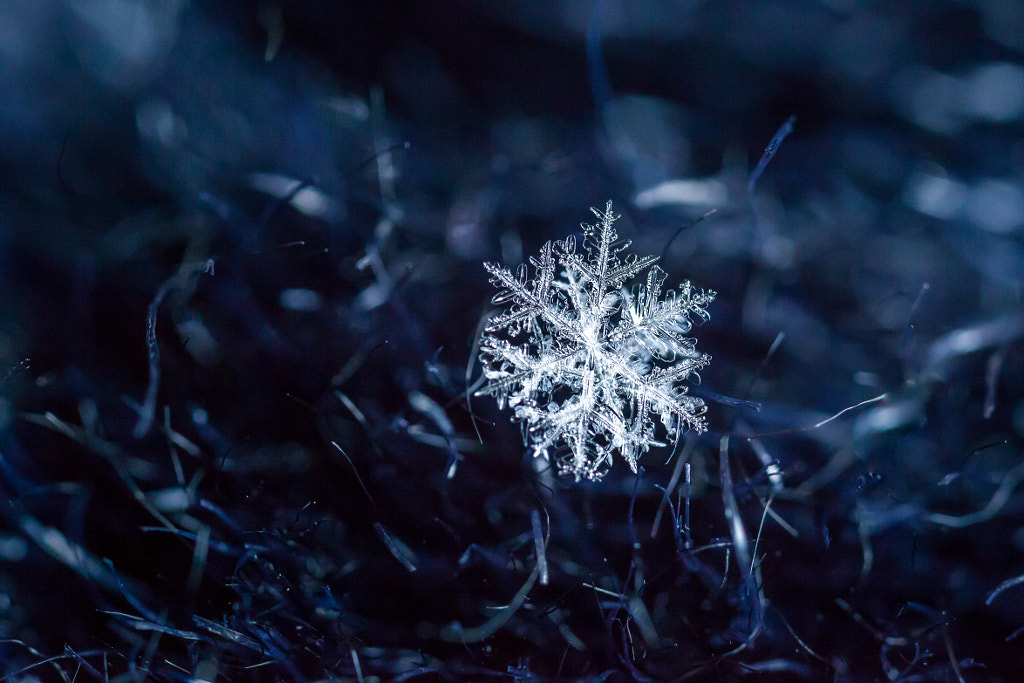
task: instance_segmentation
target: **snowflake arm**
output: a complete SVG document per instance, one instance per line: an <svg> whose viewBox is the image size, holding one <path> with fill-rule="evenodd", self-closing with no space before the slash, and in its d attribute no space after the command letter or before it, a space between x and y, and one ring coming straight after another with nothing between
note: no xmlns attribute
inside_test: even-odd
<svg viewBox="0 0 1024 683"><path fill-rule="evenodd" d="M685 336L693 326L692 315L700 323L708 318L707 308L716 293L694 289L688 281L660 298L666 273L655 265L657 257L618 256L629 247L629 242L619 243L610 201L603 212L592 209L600 221L595 225L581 224L584 235L580 252L573 237L543 246L539 256L529 259L535 274L530 280L528 266L520 266L515 273L501 264L484 264L499 292L491 302L510 308L488 321L479 348L486 384L476 395L491 395L514 410L514 419L524 424L524 437L536 456L550 458L553 449L561 472L579 479L601 479L617 453L636 471L638 458L653 445L661 445L655 440L656 416L671 440L686 428L700 433L706 430L703 401L689 395L683 382L695 377L711 358L697 351L694 340ZM646 283L628 291L624 284L649 268Z"/></svg>

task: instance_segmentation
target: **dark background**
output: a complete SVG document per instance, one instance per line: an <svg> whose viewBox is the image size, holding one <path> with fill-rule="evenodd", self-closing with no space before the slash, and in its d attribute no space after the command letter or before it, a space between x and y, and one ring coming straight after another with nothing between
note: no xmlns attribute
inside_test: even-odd
<svg viewBox="0 0 1024 683"><path fill-rule="evenodd" d="M993 590L1023 573L1024 315L1024 7L1011 0L884 2L861 0L593 2L188 2L184 0L7 0L0 5L0 480L0 662L8 680L517 680L1014 681L1021 675L1024 587ZM693 332L713 361L694 391L709 403L709 433L646 454L639 479L620 461L601 482L576 484L527 459L518 427L488 397L465 399L479 372L473 345L493 293L481 261L524 262L546 241L565 238L610 198L622 218L615 226L639 254L660 254L671 285L685 279L718 292L709 321ZM757 569L738 568L724 502L734 497ZM796 122L754 185L750 176L769 141L792 115ZM547 582L533 580L537 538L546 538ZM675 471L689 461L689 540L681 527L686 490Z"/></svg>

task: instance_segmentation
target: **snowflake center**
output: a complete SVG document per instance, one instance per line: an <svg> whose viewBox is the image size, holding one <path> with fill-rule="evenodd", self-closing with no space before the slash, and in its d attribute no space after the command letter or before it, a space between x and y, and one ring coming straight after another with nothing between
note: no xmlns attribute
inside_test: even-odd
<svg viewBox="0 0 1024 683"><path fill-rule="evenodd" d="M600 349L602 340L600 321L590 320L583 327L583 334L584 340L587 346L591 351L596 353Z"/></svg>

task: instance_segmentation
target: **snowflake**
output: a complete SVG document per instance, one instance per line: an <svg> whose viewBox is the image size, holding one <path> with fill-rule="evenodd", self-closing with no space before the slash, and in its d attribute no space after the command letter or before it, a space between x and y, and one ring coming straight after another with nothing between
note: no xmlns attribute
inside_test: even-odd
<svg viewBox="0 0 1024 683"><path fill-rule="evenodd" d="M665 427L668 439L675 439L684 427L701 434L706 428L704 401L688 395L682 382L709 363L711 357L696 351L695 340L685 337L692 327L691 316L708 320L707 305L715 298L715 292L694 289L688 281L659 299L666 273L654 264L658 257L619 256L631 243L618 243L610 200L604 212L592 208L599 221L597 225L580 224L584 232L583 251L578 253L574 236L542 246L539 256L529 258L535 273L531 280L525 263L514 272L500 264L484 263L492 284L501 289L491 302L497 305L511 303L511 308L489 320L482 335L480 356L487 384L475 395L495 395L501 408L508 404L524 427L524 437L536 457L550 458L550 449L556 449L559 472L593 480L602 478L617 451L636 473L637 459L653 445L665 445L655 440L655 416ZM650 266L645 284L628 289L623 285Z"/></svg>

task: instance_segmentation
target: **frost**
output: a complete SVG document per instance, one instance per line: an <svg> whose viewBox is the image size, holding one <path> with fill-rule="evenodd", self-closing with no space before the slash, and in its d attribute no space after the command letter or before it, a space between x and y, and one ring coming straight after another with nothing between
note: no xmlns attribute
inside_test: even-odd
<svg viewBox="0 0 1024 683"><path fill-rule="evenodd" d="M486 384L476 395L495 395L500 407L510 406L524 426L524 437L536 456L551 459L552 448L560 472L581 479L601 479L617 452L636 472L638 458L653 445L665 445L655 440L655 417L664 425L669 441L688 428L700 434L706 430L704 401L688 395L682 382L709 363L711 357L696 351L694 339L685 336L692 327L691 315L703 322L709 318L706 308L716 293L693 288L687 280L660 299L666 274L652 256L622 255L630 243L618 243L610 201L603 212L592 208L600 223L595 225L581 224L585 235L579 252L574 237L542 246L539 256L529 258L535 272L531 280L525 263L514 272L501 264L484 263L493 284L500 290L491 303L511 306L490 320L481 336L480 353ZM626 288L625 283L649 268L645 284Z"/></svg>

